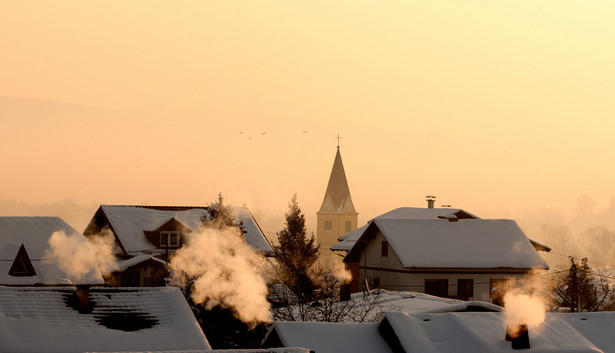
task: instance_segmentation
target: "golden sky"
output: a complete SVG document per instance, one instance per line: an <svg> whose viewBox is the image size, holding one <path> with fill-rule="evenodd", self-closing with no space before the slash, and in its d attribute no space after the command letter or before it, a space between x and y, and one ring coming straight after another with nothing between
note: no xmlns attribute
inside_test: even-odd
<svg viewBox="0 0 615 353"><path fill-rule="evenodd" d="M615 149L615 5L610 1L274 1L0 1L0 171L0 198L35 204L68 199L85 204L143 204L202 205L214 200L220 191L235 205L245 204L264 221L281 218L294 191L310 223L323 198L340 133L342 155L360 223L398 206L425 206L424 195L438 195L438 204L449 204L484 217L510 217L523 210L558 208L572 213L580 195L589 195L599 209L607 208L615 192L613 156Z"/></svg>

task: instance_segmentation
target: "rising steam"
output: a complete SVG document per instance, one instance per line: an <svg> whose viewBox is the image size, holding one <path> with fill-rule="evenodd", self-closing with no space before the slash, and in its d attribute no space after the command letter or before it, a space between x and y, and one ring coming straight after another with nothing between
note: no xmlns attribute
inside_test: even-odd
<svg viewBox="0 0 615 353"><path fill-rule="evenodd" d="M170 262L171 269L173 273L173 279L185 285L192 281L191 290L191 299L198 304L205 304L206 309L210 309L217 305L233 309L239 319L246 323L261 322L267 322L271 321L270 306L267 300L267 287L259 271L262 267L263 258L256 253L244 240L236 227L226 227L221 230L216 228L203 228L200 232L190 234L187 243L175 253Z"/></svg>
<svg viewBox="0 0 615 353"><path fill-rule="evenodd" d="M505 311L504 309L507 327L512 329L516 329L521 325L526 325L529 330L535 329L541 325L545 318L545 307L543 303L539 298L531 296L527 294L522 294L511 289L504 297L505 305ZM510 332L511 336L516 336L517 332L514 331Z"/></svg>
<svg viewBox="0 0 615 353"><path fill-rule="evenodd" d="M43 256L43 259L56 262L60 268L68 275L70 280L75 283L82 283L90 281L96 281L100 276L100 271L104 274L111 272L117 268L117 264L112 253L114 242L113 236L108 234L89 240L82 235L76 233L68 235L63 231L57 231L52 234L48 241L50 247Z"/></svg>

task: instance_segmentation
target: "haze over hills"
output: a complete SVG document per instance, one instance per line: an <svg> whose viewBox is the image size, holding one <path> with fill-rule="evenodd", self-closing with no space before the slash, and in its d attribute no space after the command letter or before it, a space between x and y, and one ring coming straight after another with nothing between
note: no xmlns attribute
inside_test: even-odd
<svg viewBox="0 0 615 353"><path fill-rule="evenodd" d="M1 162L3 170L8 170L1 185L0 215L59 216L78 230L83 230L99 204L203 205L215 200L220 191L232 205L248 205L270 239L275 241L275 232L283 229L283 218L289 198L296 191L310 231L315 227L315 213L322 201L337 142L327 123L316 121L292 122L261 117L246 120L243 112L204 112L167 108L110 109L45 100L0 97L0 117L3 125L1 145L6 154ZM431 173L438 168L418 168L403 150L395 152L391 146L379 147L373 137L396 137L389 143L396 147L402 136L386 128L374 126L366 133L359 124L353 127L362 136L343 135L340 144L352 195L359 213L359 224L391 209L403 206L425 207L424 196L435 186L440 191L437 203L450 203L485 218L511 218L516 220L531 238L542 241L557 250L560 242L553 234L568 226L568 236L580 236L597 227L615 229L615 202L612 197L607 205L597 203L591 195L575 195L568 205L546 206L530 198L521 207L503 197L492 208L488 203L494 200L485 197L486 190L504 194L505 190L485 189L483 184L467 184L460 193L450 177L442 178ZM413 154L420 160L441 152L438 146L433 146L435 135L414 144ZM375 156L384 152L398 156L394 165L385 164ZM574 250L569 247L562 250L563 256ZM455 203L446 195L455 195ZM409 184L399 184L398 180L405 180ZM406 174L400 179L399 171Z"/></svg>

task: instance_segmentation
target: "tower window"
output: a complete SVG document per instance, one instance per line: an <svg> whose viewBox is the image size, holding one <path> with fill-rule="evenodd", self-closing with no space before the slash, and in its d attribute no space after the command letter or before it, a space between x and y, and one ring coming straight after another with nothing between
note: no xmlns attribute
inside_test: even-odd
<svg viewBox="0 0 615 353"><path fill-rule="evenodd" d="M332 231L332 221L330 220L326 220L324 223L324 230L327 231Z"/></svg>
<svg viewBox="0 0 615 353"><path fill-rule="evenodd" d="M352 225L351 221L345 221L345 232L349 232L351 231L351 227Z"/></svg>
<svg viewBox="0 0 615 353"><path fill-rule="evenodd" d="M381 244L381 256L384 257L388 257L388 252L389 248L388 243L386 240L383 240Z"/></svg>

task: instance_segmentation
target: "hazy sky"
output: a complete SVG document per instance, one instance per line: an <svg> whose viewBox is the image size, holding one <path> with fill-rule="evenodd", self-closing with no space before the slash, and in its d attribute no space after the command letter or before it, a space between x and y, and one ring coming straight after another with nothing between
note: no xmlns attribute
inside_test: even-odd
<svg viewBox="0 0 615 353"><path fill-rule="evenodd" d="M294 191L311 225L323 198L340 133L342 155L360 223L398 206L425 206L424 195L437 195L439 204L450 204L481 216L508 217L528 210L555 209L572 214L580 195L590 195L597 208L607 208L615 190L615 138L615 5L610 1L280 1L0 1L0 171L0 199L39 205L68 199L81 204L133 204L202 205L214 200L220 191L235 205L246 203L270 231L276 231Z"/></svg>

